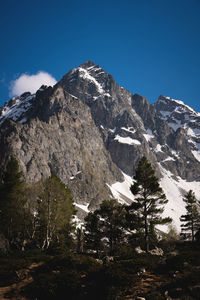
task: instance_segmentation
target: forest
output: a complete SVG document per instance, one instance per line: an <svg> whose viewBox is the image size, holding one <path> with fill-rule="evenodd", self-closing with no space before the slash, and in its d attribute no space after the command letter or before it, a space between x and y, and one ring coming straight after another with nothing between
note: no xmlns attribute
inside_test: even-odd
<svg viewBox="0 0 200 300"><path fill-rule="evenodd" d="M145 299L149 300L164 299L200 299L200 254L200 203L191 189L182 197L185 205L186 214L181 216L181 233L178 233L172 222L170 216L164 218L162 214L168 201L150 163L145 156L139 162L133 176L133 181L130 188L135 200L129 205L120 203L115 199L104 199L97 209L88 213L83 223L77 224L75 220L76 210L70 190L55 174L36 183L25 183L17 161L12 156L5 167L0 186L0 299L66 299L75 299L79 300L94 299ZM157 229L158 224L168 226L168 232Z"/></svg>

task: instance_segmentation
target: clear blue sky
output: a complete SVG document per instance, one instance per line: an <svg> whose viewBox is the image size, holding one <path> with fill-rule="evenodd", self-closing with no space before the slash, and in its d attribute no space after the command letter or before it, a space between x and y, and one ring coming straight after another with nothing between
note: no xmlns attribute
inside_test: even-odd
<svg viewBox="0 0 200 300"><path fill-rule="evenodd" d="M49 73L58 80L72 68L90 59L100 65L108 72L112 74L118 83L132 92L146 96L150 102L156 101L158 96L162 94L182 100L200 112L200 94L199 90L200 84L200 0L74 0L0 0L0 106L9 98L9 86L11 81L17 79L22 73L34 74L41 70Z"/></svg>

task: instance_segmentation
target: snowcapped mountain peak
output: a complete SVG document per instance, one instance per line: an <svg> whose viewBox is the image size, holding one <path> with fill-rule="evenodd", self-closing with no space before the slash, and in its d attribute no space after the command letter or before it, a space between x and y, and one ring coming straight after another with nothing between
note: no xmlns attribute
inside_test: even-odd
<svg viewBox="0 0 200 300"><path fill-rule="evenodd" d="M96 79L96 81L102 82L102 78L104 81L106 76L107 78L108 74L98 65L96 65L90 61L88 63L82 64L77 68L74 70L78 70L80 74L84 73L91 77L87 79L93 80L90 78L92 77Z"/></svg>
<svg viewBox="0 0 200 300"><path fill-rule="evenodd" d="M87 69L91 67L95 67L95 63L93 61L89 60L88 61L80 65L80 67L85 68L83 69Z"/></svg>
<svg viewBox="0 0 200 300"><path fill-rule="evenodd" d="M60 82L60 85L65 89L71 94L80 99L84 97L84 101L91 104L97 100L99 101L101 97L102 99L115 98L115 89L117 85L112 76L105 71L101 66L97 65L90 61L87 62L77 67L72 69L71 71L64 76ZM122 88L118 86L118 89L124 92ZM83 92L87 90L87 93ZM78 92L81 91L81 94Z"/></svg>
<svg viewBox="0 0 200 300"><path fill-rule="evenodd" d="M123 203L130 203L133 197L129 190L135 170L141 157L145 155L152 165L161 181L161 185L166 194L169 201L165 211L166 216L171 215L176 222L176 226L180 227L179 216L184 213L184 204L181 197L191 188L196 192L200 189L200 115L181 101L161 95L155 104L151 105L145 97L131 93L117 84L112 76L102 68L91 61L87 62L71 70L53 87L42 86L35 94L25 93L8 101L0 110L0 138L1 142L0 153L0 173L8 154L8 149L19 161L27 181L33 182L54 173L58 175L71 189L77 206L80 211L81 220L90 209L95 209L102 200L110 196L110 192ZM14 122L3 122L10 119Z"/></svg>
<svg viewBox="0 0 200 300"><path fill-rule="evenodd" d="M64 75L63 81L64 81L72 86L78 82L76 81L84 81L84 84L88 84L89 85L91 90L91 94L95 94L93 101L97 99L98 95L104 94L106 93L105 86L105 78L107 77L107 73L98 65L95 65L93 62L89 61L83 64L82 63L79 67L72 69L65 77Z"/></svg>

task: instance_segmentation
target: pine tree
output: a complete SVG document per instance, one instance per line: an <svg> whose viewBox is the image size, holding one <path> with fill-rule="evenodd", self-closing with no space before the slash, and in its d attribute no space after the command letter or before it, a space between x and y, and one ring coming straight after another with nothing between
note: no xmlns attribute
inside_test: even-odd
<svg viewBox="0 0 200 300"><path fill-rule="evenodd" d="M196 198L194 193L192 190L188 190L190 191L184 196L183 200L186 204L186 214L181 216L180 221L184 223L181 226L182 235L186 238L191 238L192 241L194 241L195 234L199 228L200 226L200 220L199 203Z"/></svg>
<svg viewBox="0 0 200 300"><path fill-rule="evenodd" d="M109 200L104 200L101 204L99 210L97 210L97 213L101 221L101 231L102 231L105 242L108 241L109 253L111 256L119 250L120 246L123 242L126 234L126 211L124 206L119 203L118 203L116 199L111 199Z"/></svg>
<svg viewBox="0 0 200 300"><path fill-rule="evenodd" d="M97 213L97 211L93 212L89 212L89 213L85 218L85 232L84 236L85 240L84 241L86 248L93 250L95 250L98 257L99 257L101 251L103 246L102 242L101 238L102 240L103 235L101 229L101 222L99 217Z"/></svg>
<svg viewBox="0 0 200 300"><path fill-rule="evenodd" d="M164 210L164 206L168 201L162 189L159 185L159 182L151 165L145 156L140 161L136 170L134 178L134 182L131 186L131 191L135 197L135 198L130 208L131 208L133 216L139 218L138 224L140 224L140 231L142 228L143 232L145 245L145 249L148 253L149 249L150 239L151 235L154 235L154 231L155 225L162 224L166 224L171 222L171 218L162 218L161 214L162 214Z"/></svg>
<svg viewBox="0 0 200 300"><path fill-rule="evenodd" d="M0 230L8 240L10 244L10 246L21 247L25 236L25 207L26 199L24 196L24 185L21 172L19 170L19 166L17 160L12 157L8 162L4 173L2 182L0 186L0 220L1 218L0 226Z"/></svg>
<svg viewBox="0 0 200 300"><path fill-rule="evenodd" d="M86 223L85 224L85 242L88 247L89 248L97 251L98 256L100 251L103 247L109 249L109 254L112 255L118 251L120 246L123 242L125 237L126 219L126 211L124 206L118 203L114 198L110 200L105 200L101 203L100 208L94 211L89 213L85 219Z"/></svg>

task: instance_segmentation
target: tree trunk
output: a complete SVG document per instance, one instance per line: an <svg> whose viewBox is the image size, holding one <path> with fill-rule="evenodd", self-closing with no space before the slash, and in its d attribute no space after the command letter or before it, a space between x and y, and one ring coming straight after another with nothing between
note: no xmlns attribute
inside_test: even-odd
<svg viewBox="0 0 200 300"><path fill-rule="evenodd" d="M149 250L149 235L148 228L147 213L147 207L145 202L144 205L144 214L145 230L145 251L148 252Z"/></svg>
<svg viewBox="0 0 200 300"><path fill-rule="evenodd" d="M192 225L191 223L192 236L192 243L194 240L194 226L193 217L191 221Z"/></svg>

